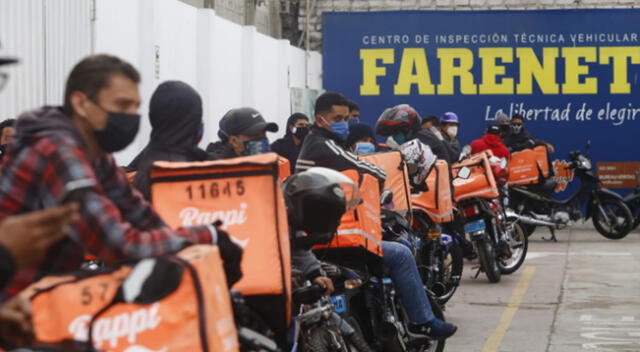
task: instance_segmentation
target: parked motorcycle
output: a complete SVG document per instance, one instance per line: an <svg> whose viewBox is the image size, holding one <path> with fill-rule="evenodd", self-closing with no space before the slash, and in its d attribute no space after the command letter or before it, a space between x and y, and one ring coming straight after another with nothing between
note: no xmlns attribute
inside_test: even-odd
<svg viewBox="0 0 640 352"><path fill-rule="evenodd" d="M523 186L514 186L510 188L510 206L511 210L507 212L507 216L514 219L523 224L528 236L532 233L536 226L544 226L549 228L553 234L551 240L556 241L555 229L561 229L569 226L581 219L585 221L591 218L596 229L603 236L610 239L622 239L631 231L634 220L631 211L620 195L605 188L600 188L600 180L592 171L592 164L590 159L579 151L569 153L570 164L569 168L575 170L575 175L580 181L579 189L566 200L558 200L551 198L556 185L554 181L548 179L538 184Z"/></svg>

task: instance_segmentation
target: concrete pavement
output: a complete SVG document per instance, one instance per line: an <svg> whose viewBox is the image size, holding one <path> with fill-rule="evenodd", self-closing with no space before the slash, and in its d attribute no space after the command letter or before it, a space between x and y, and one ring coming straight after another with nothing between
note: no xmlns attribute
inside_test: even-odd
<svg viewBox="0 0 640 352"><path fill-rule="evenodd" d="M475 262L466 263L461 285L445 310L447 319L459 325L459 332L447 342L446 351L478 352L554 352L595 351L640 351L640 232L632 233L622 240L613 241L600 236L595 230L585 227L557 232L559 243L541 241L542 236L548 237L548 231L539 230L531 237L528 257L521 269L512 275L506 276L497 284L490 284L482 272L477 279L473 278Z"/></svg>

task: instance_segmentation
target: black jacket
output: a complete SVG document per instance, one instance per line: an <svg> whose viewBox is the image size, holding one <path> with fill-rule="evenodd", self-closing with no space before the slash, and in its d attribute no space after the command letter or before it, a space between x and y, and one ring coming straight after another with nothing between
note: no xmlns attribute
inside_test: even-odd
<svg viewBox="0 0 640 352"><path fill-rule="evenodd" d="M295 171L296 164L300 151L301 145L297 146L293 140L293 136L289 133L287 135L271 144L271 151L275 152L281 156L289 160L291 168L292 175Z"/></svg>
<svg viewBox="0 0 640 352"><path fill-rule="evenodd" d="M207 153L197 147L197 139L202 127L202 101L197 92L183 82L170 81L162 84L155 91L150 102L149 115L152 127L152 131L149 143L129 166L136 169L137 173L132 185L142 192L146 199L150 198L149 172L155 161L200 161L209 159Z"/></svg>
<svg viewBox="0 0 640 352"><path fill-rule="evenodd" d="M302 145L296 165L296 172L301 172L316 166L329 168L339 171L343 171L349 169L355 169L363 173L371 174L380 180L382 184L386 177L385 172L379 168L371 164L361 160L355 155L343 149L341 140L333 133L314 125L311 128Z"/></svg>
<svg viewBox="0 0 640 352"><path fill-rule="evenodd" d="M503 137L503 143L509 148L511 152L515 152L527 149L533 148L540 145L546 145L546 142L542 140L534 139L528 131L523 127L520 133L516 134L511 131L507 136Z"/></svg>
<svg viewBox="0 0 640 352"><path fill-rule="evenodd" d="M454 161L454 156L450 155L448 143L444 141L439 139L433 132L427 129L422 129L417 133L416 138L421 142L429 146L438 159L442 159L446 161L451 165L453 163L457 161L456 157Z"/></svg>

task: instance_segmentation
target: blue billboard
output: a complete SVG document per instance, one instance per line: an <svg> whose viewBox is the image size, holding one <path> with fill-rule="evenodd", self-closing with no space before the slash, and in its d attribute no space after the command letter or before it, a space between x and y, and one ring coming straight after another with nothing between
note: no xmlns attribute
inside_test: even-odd
<svg viewBox="0 0 640 352"><path fill-rule="evenodd" d="M588 139L592 142L591 158L600 162L627 162L640 160L640 21L640 10L632 9L617 10L589 9L579 10L494 11L416 11L325 13L323 27L323 53L324 89L342 93L360 105L362 120L373 125L384 108L404 103L410 104L423 116L456 112L462 121L458 137L463 145L481 136L487 124L493 121L500 110L510 116L516 113L524 115L526 128L537 138L550 142L557 149L552 159L566 159L569 151L584 149Z"/></svg>

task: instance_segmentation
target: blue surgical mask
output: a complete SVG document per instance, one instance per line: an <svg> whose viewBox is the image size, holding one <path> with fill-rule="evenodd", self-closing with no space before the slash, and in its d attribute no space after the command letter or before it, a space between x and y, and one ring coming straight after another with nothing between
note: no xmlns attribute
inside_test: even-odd
<svg viewBox="0 0 640 352"><path fill-rule="evenodd" d="M358 144L357 142L354 150L357 154L361 154L368 155L375 153L375 147L373 143L367 142L359 142Z"/></svg>
<svg viewBox="0 0 640 352"><path fill-rule="evenodd" d="M360 122L359 118L353 118L349 120L348 121L349 126L352 126L360 123Z"/></svg>
<svg viewBox="0 0 640 352"><path fill-rule="evenodd" d="M270 147L269 142L267 138L262 138L262 139L247 141L244 144L244 150L243 155L255 155L264 153L268 153L270 151Z"/></svg>
<svg viewBox="0 0 640 352"><path fill-rule="evenodd" d="M337 136L343 141L346 141L347 138L349 133L349 126L348 122L344 121L336 122L329 124L323 116L322 118L323 120L330 125L332 132Z"/></svg>
<svg viewBox="0 0 640 352"><path fill-rule="evenodd" d="M401 145L407 141L406 137L404 133L399 133L392 136L392 137L397 144L400 145Z"/></svg>

